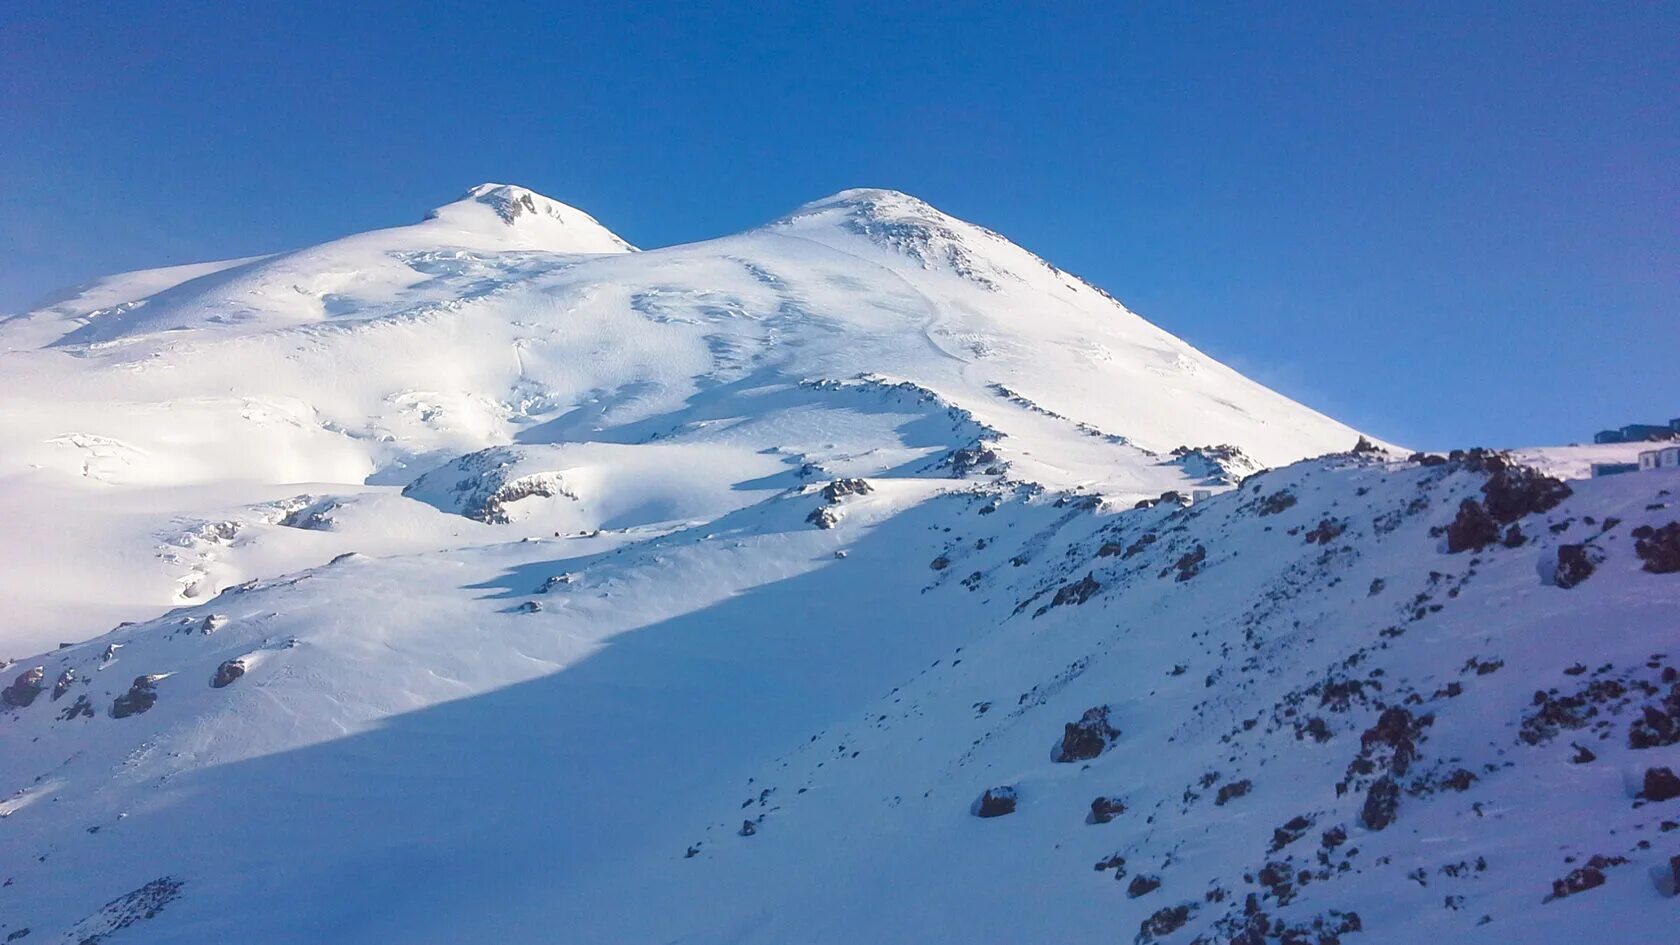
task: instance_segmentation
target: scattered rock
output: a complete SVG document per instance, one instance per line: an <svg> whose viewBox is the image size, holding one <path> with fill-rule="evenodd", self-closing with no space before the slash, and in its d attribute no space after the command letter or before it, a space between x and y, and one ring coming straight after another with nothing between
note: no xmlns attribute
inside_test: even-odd
<svg viewBox="0 0 1680 945"><path fill-rule="evenodd" d="M1374 831L1381 831L1395 821L1400 797L1400 788L1393 779L1385 775L1371 784L1361 811L1361 820L1367 828Z"/></svg>
<svg viewBox="0 0 1680 945"><path fill-rule="evenodd" d="M136 678L127 692L113 700L110 712L111 718L118 719L146 712L157 702L156 683L165 677L158 675L143 675Z"/></svg>
<svg viewBox="0 0 1680 945"><path fill-rule="evenodd" d="M1567 589L1579 585L1592 575L1597 565L1585 544L1563 544L1558 547L1554 582L1557 587Z"/></svg>
<svg viewBox="0 0 1680 945"><path fill-rule="evenodd" d="M1065 724L1063 737L1053 751L1052 761L1061 763L1090 760L1097 757L1121 735L1121 731L1110 724L1108 706L1098 706L1086 710L1079 721Z"/></svg>
<svg viewBox="0 0 1680 945"><path fill-rule="evenodd" d="M225 687L244 675L246 670L246 665L243 658L237 658L222 662L216 670L210 683L210 687L219 689Z"/></svg>
<svg viewBox="0 0 1680 945"><path fill-rule="evenodd" d="M859 478L837 479L824 486L820 492L823 499L830 503L835 503L846 496L867 494L873 492L873 488L866 480Z"/></svg>
<svg viewBox="0 0 1680 945"><path fill-rule="evenodd" d="M1646 770L1640 795L1644 799L1657 802L1666 801L1680 796L1680 779L1670 767L1653 767Z"/></svg>
<svg viewBox="0 0 1680 945"><path fill-rule="evenodd" d="M1592 889L1603 885L1606 881L1604 869L1628 862L1622 857L1608 857L1601 855L1594 855L1585 866L1573 870L1562 879L1553 881L1552 892L1544 901L1548 902Z"/></svg>
<svg viewBox="0 0 1680 945"><path fill-rule="evenodd" d="M75 679L75 673L73 668L65 668L57 678L54 685L51 698L56 701L68 692Z"/></svg>
<svg viewBox="0 0 1680 945"><path fill-rule="evenodd" d="M1153 941L1158 937L1170 934L1186 924L1195 906L1192 902L1160 909L1141 923L1139 933L1135 941L1141 945Z"/></svg>
<svg viewBox="0 0 1680 945"><path fill-rule="evenodd" d="M32 704L44 688L45 671L43 666L37 666L25 671L15 678L12 684L0 690L0 703L14 707L26 707Z"/></svg>
<svg viewBox="0 0 1680 945"><path fill-rule="evenodd" d="M974 816L985 818L997 817L1013 813L1017 807L1018 797L1016 789L1012 786L999 786L987 789L975 802L971 810Z"/></svg>
<svg viewBox="0 0 1680 945"><path fill-rule="evenodd" d="M1216 806L1223 806L1231 800L1247 795L1252 789L1252 782L1248 779L1243 779L1220 786L1215 801Z"/></svg>
<svg viewBox="0 0 1680 945"><path fill-rule="evenodd" d="M1158 876L1143 874L1138 874L1133 877L1126 890L1127 898L1137 898L1158 889L1163 883Z"/></svg>
<svg viewBox="0 0 1680 945"><path fill-rule="evenodd" d="M1091 802L1091 811L1088 822L1092 824L1106 824L1127 810L1120 798L1104 796L1096 798Z"/></svg>
<svg viewBox="0 0 1680 945"><path fill-rule="evenodd" d="M1671 522L1659 528L1651 529L1647 526L1635 531L1636 536L1641 530L1647 534L1636 539L1635 549L1637 555L1644 563L1642 569L1649 573L1663 574L1680 572L1680 522Z"/></svg>

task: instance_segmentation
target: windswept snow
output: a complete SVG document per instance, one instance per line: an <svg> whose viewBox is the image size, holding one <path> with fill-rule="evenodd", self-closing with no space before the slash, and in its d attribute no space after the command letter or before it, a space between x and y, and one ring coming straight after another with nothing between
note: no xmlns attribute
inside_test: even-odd
<svg viewBox="0 0 1680 945"><path fill-rule="evenodd" d="M1678 808L1658 770L1680 770L1680 683L1667 640L1680 591L1679 477L1664 471L1559 484L1487 452L1406 458L1246 379L1005 239L894 191L847 190L745 234L638 252L582 212L517 187L484 184L422 221L274 256L116 277L0 325L0 510L5 522L0 687L0 935L52 942L1166 942L1666 941ZM1590 448L1546 448L1517 458L1571 479L1600 456Z"/></svg>

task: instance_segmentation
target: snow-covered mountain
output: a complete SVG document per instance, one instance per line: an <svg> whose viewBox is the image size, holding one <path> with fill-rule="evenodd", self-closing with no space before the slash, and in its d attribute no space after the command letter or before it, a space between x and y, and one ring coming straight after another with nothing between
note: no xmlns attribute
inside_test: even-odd
<svg viewBox="0 0 1680 945"><path fill-rule="evenodd" d="M514 186L484 184L414 223L291 253L114 276L0 323L1 646L20 658L0 676L0 935L47 942L1331 942L1666 940L1675 873L1680 692L1666 647L1680 590L1679 478L1664 471L1567 484L1494 453L1408 458L1235 373L999 235L892 191L848 190L742 235L639 252L581 211ZM1523 453L1523 461L1573 474L1579 457L1562 448Z"/></svg>

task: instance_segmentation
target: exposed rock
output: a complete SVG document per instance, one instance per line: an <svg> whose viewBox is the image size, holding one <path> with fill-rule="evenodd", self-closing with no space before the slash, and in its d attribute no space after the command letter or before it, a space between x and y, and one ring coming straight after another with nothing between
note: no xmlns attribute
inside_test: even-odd
<svg viewBox="0 0 1680 945"><path fill-rule="evenodd" d="M1552 893L1544 900L1548 902L1592 889L1604 885L1606 878L1602 870L1628 862L1622 857L1608 857L1601 855L1594 855L1587 864L1568 873L1563 879L1555 880L1552 885Z"/></svg>
<svg viewBox="0 0 1680 945"><path fill-rule="evenodd" d="M1653 767L1646 770L1640 795L1644 799L1657 802L1666 801L1680 796L1680 779L1670 767Z"/></svg>
<svg viewBox="0 0 1680 945"><path fill-rule="evenodd" d="M1498 523L1476 500L1467 498L1462 501L1455 519L1446 529L1448 553L1457 553L1467 550L1477 550L1497 542L1500 536Z"/></svg>
<svg viewBox="0 0 1680 945"><path fill-rule="evenodd" d="M1680 743L1680 683L1674 683L1659 703L1643 707L1641 717L1630 725L1628 741L1629 747L1635 749L1647 749Z"/></svg>
<svg viewBox="0 0 1680 945"><path fill-rule="evenodd" d="M754 836L757 832L757 825L751 820L743 820L742 824L737 834L744 837Z"/></svg>
<svg viewBox="0 0 1680 945"><path fill-rule="evenodd" d="M1274 853L1301 838L1314 823L1311 819L1303 815L1298 815L1275 830L1268 853Z"/></svg>
<svg viewBox="0 0 1680 945"><path fill-rule="evenodd" d="M1287 490L1282 490L1267 496L1258 503L1258 515L1265 516L1278 514L1295 505L1298 501L1294 494Z"/></svg>
<svg viewBox="0 0 1680 945"><path fill-rule="evenodd" d="M1173 568L1178 571L1176 580L1181 582L1189 580L1199 574L1201 567L1207 557L1207 549L1198 543L1192 551L1185 553L1174 563Z"/></svg>
<svg viewBox="0 0 1680 945"><path fill-rule="evenodd" d="M244 675L246 670L246 664L242 657L225 661L220 664L214 674L210 684L212 688L221 688L225 687Z"/></svg>
<svg viewBox="0 0 1680 945"><path fill-rule="evenodd" d="M1383 830L1393 822L1396 816L1400 795L1400 789L1393 779L1385 775L1372 783L1361 811L1362 821L1367 828L1376 831Z"/></svg>
<svg viewBox="0 0 1680 945"><path fill-rule="evenodd" d="M823 529L833 528L839 521L839 515L833 508L826 506L819 506L806 517L806 522Z"/></svg>
<svg viewBox="0 0 1680 945"><path fill-rule="evenodd" d="M1216 806L1223 806L1230 801L1247 795L1252 789L1252 783L1248 778L1222 785L1217 793L1215 802Z"/></svg>
<svg viewBox="0 0 1680 945"><path fill-rule="evenodd" d="M1643 562L1643 570L1657 574L1663 574L1680 572L1680 522L1671 522L1659 528L1651 529L1647 526L1634 533L1646 532L1645 536L1636 538L1635 553Z"/></svg>
<svg viewBox="0 0 1680 945"><path fill-rule="evenodd" d="M23 672L14 679L13 683L0 691L0 703L14 707L26 707L32 704L44 688L45 671L43 666L36 666Z"/></svg>
<svg viewBox="0 0 1680 945"><path fill-rule="evenodd" d="M859 478L837 479L824 486L820 492L823 499L830 503L835 503L846 496L867 494L874 491L872 487L866 480Z"/></svg>
<svg viewBox="0 0 1680 945"><path fill-rule="evenodd" d="M1137 898L1158 889L1163 883L1158 876L1143 874L1137 874L1132 879L1128 886L1126 891L1128 898Z"/></svg>
<svg viewBox="0 0 1680 945"><path fill-rule="evenodd" d="M52 692L51 700L56 701L68 692L75 679L75 673L73 668L66 668L60 673L55 682Z"/></svg>
<svg viewBox="0 0 1680 945"><path fill-rule="evenodd" d="M146 712L157 702L156 683L164 677L160 675L143 675L136 678L127 692L117 697L113 701L110 712L112 718L119 719Z"/></svg>
<svg viewBox="0 0 1680 945"><path fill-rule="evenodd" d="M1309 544L1327 545L1346 530L1346 523L1335 519L1324 518L1311 530L1305 536L1305 542Z"/></svg>
<svg viewBox="0 0 1680 945"><path fill-rule="evenodd" d="M1081 605L1102 587L1089 572L1088 574L1079 580L1060 587L1052 598L1051 602L1034 613L1036 617L1051 608L1066 605Z"/></svg>
<svg viewBox="0 0 1680 945"><path fill-rule="evenodd" d="M948 557L944 555L939 555L930 562L929 568L936 571L942 571L950 565L950 561Z"/></svg>
<svg viewBox="0 0 1680 945"><path fill-rule="evenodd" d="M1008 785L989 788L977 799L970 810L976 817L989 818L1006 815L1015 812L1018 800L1017 790L1013 787Z"/></svg>
<svg viewBox="0 0 1680 945"><path fill-rule="evenodd" d="M1135 940L1140 945L1154 941L1156 938L1170 934L1186 924L1195 906L1192 902L1160 909L1141 923L1139 933Z"/></svg>
<svg viewBox="0 0 1680 945"><path fill-rule="evenodd" d="M1122 800L1116 797L1105 797L1095 798L1091 803L1091 811L1088 822L1092 824L1106 824L1125 812L1126 808Z"/></svg>
<svg viewBox="0 0 1680 945"><path fill-rule="evenodd" d="M1052 761L1060 763L1090 760L1097 757L1122 733L1110 724L1108 706L1098 706L1086 710L1079 722L1066 723L1063 737L1052 753Z"/></svg>
<svg viewBox="0 0 1680 945"><path fill-rule="evenodd" d="M1564 544L1557 547L1557 558L1555 574L1555 585L1560 588L1568 589L1576 586L1583 582L1593 574L1596 566L1585 544Z"/></svg>

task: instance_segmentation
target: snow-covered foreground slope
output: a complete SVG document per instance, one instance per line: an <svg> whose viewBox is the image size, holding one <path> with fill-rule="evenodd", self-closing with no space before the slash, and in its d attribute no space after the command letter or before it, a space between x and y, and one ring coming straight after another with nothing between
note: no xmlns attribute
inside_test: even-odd
<svg viewBox="0 0 1680 945"><path fill-rule="evenodd" d="M280 256L106 280L71 300L0 324L0 495L10 651L45 650L0 670L0 933L26 942L1165 942L1668 941L1677 847L1680 693L1669 645L1680 582L1680 476L1665 471L1564 484L1486 453L1404 460L1245 380L1003 239L894 192L851 190L746 235L637 253L579 211L515 188L484 185L420 223ZM1522 455L1569 474L1585 454L1561 448ZM1188 507L1164 491L1217 493Z"/></svg>

